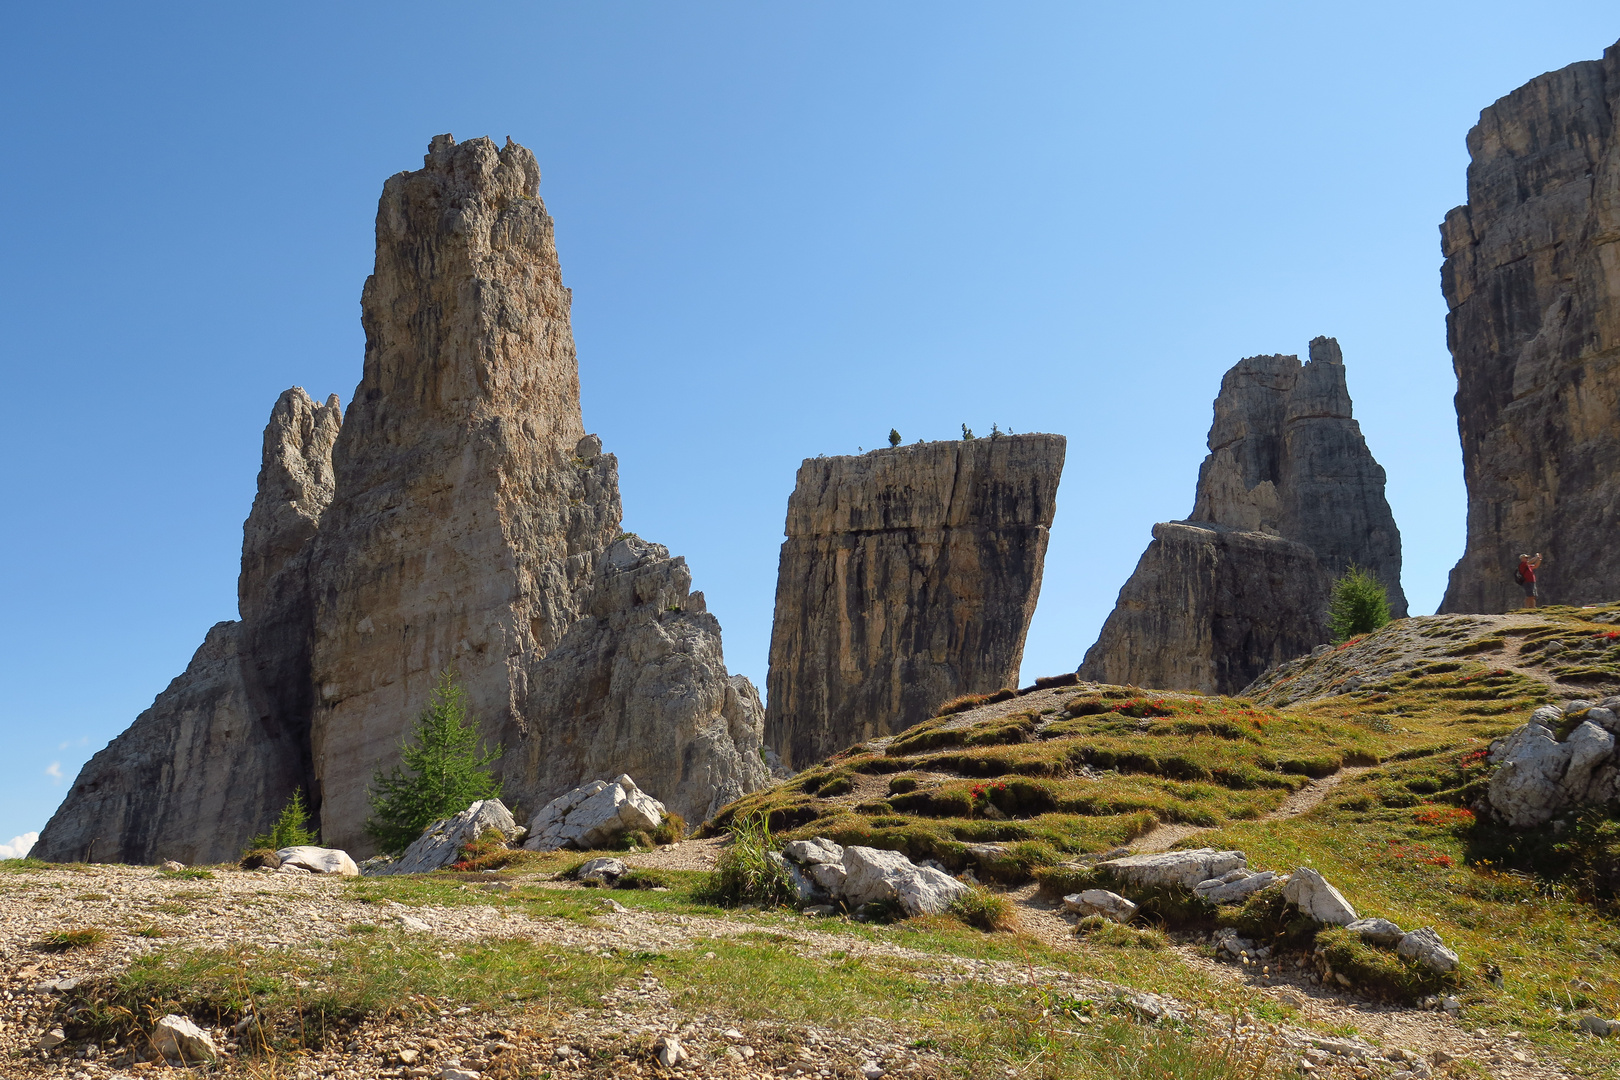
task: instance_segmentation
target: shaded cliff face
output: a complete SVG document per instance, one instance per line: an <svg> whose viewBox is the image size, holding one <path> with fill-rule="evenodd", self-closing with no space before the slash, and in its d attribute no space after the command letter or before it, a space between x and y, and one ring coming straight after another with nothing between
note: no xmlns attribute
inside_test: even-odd
<svg viewBox="0 0 1620 1080"><path fill-rule="evenodd" d="M766 740L792 768L801 768L858 741L904 729L931 716L940 703L962 694L992 691L1015 682L1037 596L1067 441L1056 435L1022 435L906 446L855 456L809 459L802 464L789 505L779 569L768 679Z"/></svg>
<svg viewBox="0 0 1620 1080"><path fill-rule="evenodd" d="M569 310L533 155L519 145L434 138L423 169L389 178L378 206L376 267L361 296L367 343L363 376L347 416L291 390L278 401L265 437L258 493L244 530L239 623L220 624L189 667L136 723L90 763L40 839L42 858L82 859L92 838L95 859L215 861L235 857L248 837L266 828L297 785L311 790L325 843L369 854L367 786L376 770L390 768L444 667L454 667L488 741L509 748L499 764L510 800L532 809L583 781L631 772L643 789L692 821L768 780L759 754L763 717L754 688L725 671L718 627L681 560L634 537L621 538L616 459L583 430Z"/></svg>
<svg viewBox="0 0 1620 1080"><path fill-rule="evenodd" d="M1352 415L1341 352L1334 338L1313 339L1308 364L1289 354L1244 358L1223 376L1190 521L1162 523L1079 670L1084 679L1172 690L1235 693L1269 666L1310 650L1328 638L1326 612L1332 581L1353 564L1376 575L1386 586L1393 615L1404 618L1408 610L1401 584L1400 536L1384 494L1385 473L1372 456Z"/></svg>
<svg viewBox="0 0 1620 1080"><path fill-rule="evenodd" d="M44 829L33 854L47 860L216 862L236 858L250 837L264 830L297 787L310 788L309 709L310 590L307 576L310 542L333 494L331 452L342 418L335 394L320 406L297 388L282 393L266 426L257 495L245 526L238 600L242 621L216 624L188 666L135 722L82 768L61 807Z"/></svg>
<svg viewBox="0 0 1620 1080"><path fill-rule="evenodd" d="M1538 575L1542 602L1586 604L1620 598L1620 549L1610 541L1620 526L1620 44L1596 61L1581 62L1537 78L1485 109L1469 135L1468 203L1449 212L1442 227L1442 288L1449 308L1448 339L1458 383L1456 402L1468 499L1466 551L1452 572L1441 612L1497 613L1522 606L1522 592L1511 578L1517 553L1541 551L1547 560Z"/></svg>
<svg viewBox="0 0 1620 1080"><path fill-rule="evenodd" d="M1308 546L1270 534L1199 522L1170 522L1154 525L1152 541L1125 586L1097 644L1088 652L1080 671L1086 680L1159 689L1192 689L1228 693L1247 685L1270 667L1304 653L1329 637L1326 616L1331 581Z"/></svg>

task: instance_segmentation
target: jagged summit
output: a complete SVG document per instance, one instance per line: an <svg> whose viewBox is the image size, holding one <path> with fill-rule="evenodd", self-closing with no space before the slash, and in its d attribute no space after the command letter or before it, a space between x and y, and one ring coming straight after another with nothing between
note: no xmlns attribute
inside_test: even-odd
<svg viewBox="0 0 1620 1080"><path fill-rule="evenodd" d="M1162 523L1079 670L1083 677L1106 682L1209 692L1235 692L1272 665L1289 659L1328 639L1326 612L1330 582L1353 564L1373 573L1386 585L1394 614L1405 616L1399 533L1384 495L1385 473L1372 456L1351 413L1342 354L1336 339L1320 337L1311 340L1308 363L1293 355L1263 355L1242 359L1224 374L1189 520Z"/></svg>
<svg viewBox="0 0 1620 1080"><path fill-rule="evenodd" d="M214 861L235 856L299 785L313 794L325 843L366 854L367 786L375 770L389 766L441 670L453 665L488 741L509 747L501 765L508 798L529 808L596 776L631 772L648 792L693 820L764 782L757 693L725 671L719 633L682 561L658 545L622 536L616 460L583 425L569 306L533 154L519 144L434 137L421 169L390 176L378 203L376 267L362 290L365 366L347 413L292 389L278 399L267 428L257 496L244 529L240 622L216 626L191 666L128 731L88 764L38 842L43 859L83 859L93 838L96 859Z"/></svg>

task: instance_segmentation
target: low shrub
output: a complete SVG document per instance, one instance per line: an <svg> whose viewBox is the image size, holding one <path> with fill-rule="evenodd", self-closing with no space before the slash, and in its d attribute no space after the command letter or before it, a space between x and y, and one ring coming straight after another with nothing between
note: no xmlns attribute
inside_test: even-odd
<svg viewBox="0 0 1620 1080"><path fill-rule="evenodd" d="M1410 1003L1455 986L1457 982L1455 974L1439 975L1401 957L1392 950L1370 947L1356 935L1341 927L1330 927L1316 934L1316 952L1332 971L1348 978L1359 993L1369 997L1404 1003Z"/></svg>
<svg viewBox="0 0 1620 1080"><path fill-rule="evenodd" d="M189 867L179 870L160 870L161 875L165 878L183 880L207 880L213 878L213 873L206 869Z"/></svg>
<svg viewBox="0 0 1620 1080"><path fill-rule="evenodd" d="M616 881L613 888L623 890L647 890L672 888L672 881L666 874L656 869L631 869Z"/></svg>
<svg viewBox="0 0 1620 1080"><path fill-rule="evenodd" d="M1016 924L1013 905L1007 897L979 886L974 886L967 892L953 899L948 907L948 911L969 925L988 932L993 932L1013 929Z"/></svg>
<svg viewBox="0 0 1620 1080"><path fill-rule="evenodd" d="M238 863L239 867L244 870L253 870L264 866L274 870L280 866L280 861L274 849L266 848L255 848L245 852Z"/></svg>
<svg viewBox="0 0 1620 1080"><path fill-rule="evenodd" d="M107 932L97 926L77 929L56 931L48 934L40 941L39 946L44 951L58 953L79 949L96 947L107 939Z"/></svg>
<svg viewBox="0 0 1620 1080"><path fill-rule="evenodd" d="M665 812L662 816L660 824L652 834L652 841L658 845L668 845L681 841L686 835L687 823L681 815L671 812Z"/></svg>
<svg viewBox="0 0 1620 1080"><path fill-rule="evenodd" d="M1171 943L1163 932L1156 929L1140 929L1124 925L1103 916L1094 914L1081 918L1077 923L1074 931L1077 936L1084 937L1089 943L1122 948L1134 948L1148 950L1162 950Z"/></svg>
<svg viewBox="0 0 1620 1080"><path fill-rule="evenodd" d="M694 894L699 901L725 906L755 905L767 907L788 903L796 893L786 869L769 857L779 846L773 836L769 815L757 813L738 818L729 828L730 842L720 854L714 870Z"/></svg>
<svg viewBox="0 0 1620 1080"><path fill-rule="evenodd" d="M488 829L476 840L464 845L458 854L458 859L448 868L455 871L478 872L486 870L499 870L519 861L529 853L508 847L506 839L498 830Z"/></svg>

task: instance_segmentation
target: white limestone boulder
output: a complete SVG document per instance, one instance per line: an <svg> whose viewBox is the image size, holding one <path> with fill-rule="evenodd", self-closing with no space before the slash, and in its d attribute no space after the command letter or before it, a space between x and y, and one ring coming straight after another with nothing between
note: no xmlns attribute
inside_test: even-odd
<svg viewBox="0 0 1620 1080"><path fill-rule="evenodd" d="M1254 894L1285 880L1273 871L1252 872L1245 870L1234 870L1219 878L1210 879L1199 883L1192 888L1195 896L1217 905L1222 905L1242 902Z"/></svg>
<svg viewBox="0 0 1620 1080"><path fill-rule="evenodd" d="M487 799L474 802L464 811L432 823L398 860L377 867L372 873L387 875L429 873L449 866L456 861L462 848L492 830L509 842L521 835L521 830L507 807L498 799Z"/></svg>
<svg viewBox="0 0 1620 1080"><path fill-rule="evenodd" d="M1192 888L1203 882L1246 867L1246 855L1240 851L1221 851L1206 848L1188 851L1177 851L1127 856L1097 864L1097 869L1108 872L1120 881L1141 886L1178 885Z"/></svg>
<svg viewBox="0 0 1620 1080"><path fill-rule="evenodd" d="M1439 935L1431 927L1424 927L1404 935L1396 946L1397 954L1418 963L1433 972L1444 974L1455 970L1460 962L1458 955L1444 945Z"/></svg>
<svg viewBox="0 0 1620 1080"><path fill-rule="evenodd" d="M1301 867L1293 872L1283 894L1285 899L1293 904L1305 915L1322 924L1346 926L1358 920L1358 915L1347 899L1318 872L1313 869Z"/></svg>
<svg viewBox="0 0 1620 1080"><path fill-rule="evenodd" d="M296 846L277 850L276 855L280 862L279 873L291 867L314 874L333 874L343 876L360 876L360 871L353 859L343 850L311 846Z"/></svg>
<svg viewBox="0 0 1620 1080"><path fill-rule="evenodd" d="M852 845L844 850L843 866L846 874L843 889L844 900L853 909L867 903L897 901L907 916L942 913L952 901L970 891L968 886L936 868L917 866L902 853Z"/></svg>
<svg viewBox="0 0 1620 1080"><path fill-rule="evenodd" d="M1405 931L1392 921L1380 918L1367 918L1354 921L1346 925L1346 929L1358 935L1365 943L1377 946L1391 947L1397 944L1405 935Z"/></svg>
<svg viewBox="0 0 1620 1080"><path fill-rule="evenodd" d="M1063 906L1065 911L1084 917L1092 915L1100 915L1121 923L1126 923L1138 912L1139 906L1128 899L1110 891L1099 889L1090 889L1063 897Z"/></svg>
<svg viewBox="0 0 1620 1080"><path fill-rule="evenodd" d="M187 1017L171 1014L160 1019L154 1027L152 1041L158 1052L169 1062L191 1065L213 1062L218 1058L219 1052L210 1035Z"/></svg>
<svg viewBox="0 0 1620 1080"><path fill-rule="evenodd" d="M665 812L664 805L641 791L630 776L622 774L610 782L596 781L578 787L552 801L531 818L528 838L523 845L527 850L548 851L568 847L586 850L609 847L627 832L638 831L650 832L659 827Z"/></svg>

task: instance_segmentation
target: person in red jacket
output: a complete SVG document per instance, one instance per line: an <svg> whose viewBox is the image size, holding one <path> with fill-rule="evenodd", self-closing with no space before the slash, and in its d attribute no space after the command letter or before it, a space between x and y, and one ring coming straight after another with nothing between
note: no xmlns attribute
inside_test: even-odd
<svg viewBox="0 0 1620 1080"><path fill-rule="evenodd" d="M1534 609L1537 605L1537 586L1536 571L1543 561L1540 552L1533 555L1521 554L1515 574L1515 579L1524 589L1526 600L1526 607Z"/></svg>

